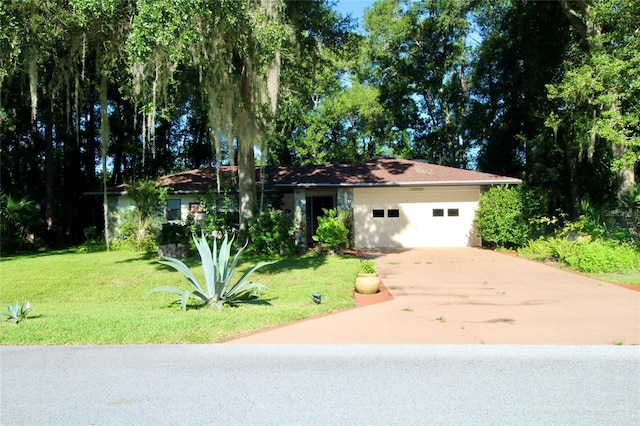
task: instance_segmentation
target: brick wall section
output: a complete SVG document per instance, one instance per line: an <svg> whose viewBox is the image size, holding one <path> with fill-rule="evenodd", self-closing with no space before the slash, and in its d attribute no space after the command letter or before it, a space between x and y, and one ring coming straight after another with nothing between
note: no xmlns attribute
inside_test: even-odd
<svg viewBox="0 0 640 426"><path fill-rule="evenodd" d="M177 244L173 243L173 244L162 245L158 246L158 256L162 258L163 257L168 257L181 259L186 257L189 252L189 245L183 244Z"/></svg>

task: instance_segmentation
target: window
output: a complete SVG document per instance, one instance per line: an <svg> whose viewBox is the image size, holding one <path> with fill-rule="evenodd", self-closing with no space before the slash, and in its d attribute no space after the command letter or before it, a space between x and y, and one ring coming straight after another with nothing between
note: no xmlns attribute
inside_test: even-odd
<svg viewBox="0 0 640 426"><path fill-rule="evenodd" d="M432 211L433 217L443 217L444 215L444 209L433 209Z"/></svg>
<svg viewBox="0 0 640 426"><path fill-rule="evenodd" d="M392 218L398 218L399 216L399 210L397 209L389 209L387 212L387 217Z"/></svg>
<svg viewBox="0 0 640 426"><path fill-rule="evenodd" d="M380 218L384 217L384 209L374 209L372 213L374 213L371 215L375 218Z"/></svg>
<svg viewBox="0 0 640 426"><path fill-rule="evenodd" d="M203 213L203 208L201 203L197 202L191 202L193 203L189 203L189 213L193 214L202 213Z"/></svg>
<svg viewBox="0 0 640 426"><path fill-rule="evenodd" d="M177 220L181 220L181 199L167 199L167 208L166 219L169 221Z"/></svg>
<svg viewBox="0 0 640 426"><path fill-rule="evenodd" d="M457 209L448 209L447 211L447 215L451 217L458 217L459 215L459 209L455 208Z"/></svg>

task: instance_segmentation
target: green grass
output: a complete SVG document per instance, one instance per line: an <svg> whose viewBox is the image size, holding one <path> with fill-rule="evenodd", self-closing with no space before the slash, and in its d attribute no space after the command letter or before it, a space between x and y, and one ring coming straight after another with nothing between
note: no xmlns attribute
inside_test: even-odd
<svg viewBox="0 0 640 426"><path fill-rule="evenodd" d="M357 258L321 257L303 257L287 258L259 270L250 277L252 281L262 282L268 287L259 298L271 301L271 306L255 305L227 307L220 313L208 308L183 310L172 302L175 295L160 293L143 296L147 291L158 285L170 285L187 289L189 285L181 274L156 262L157 256L123 251L81 253L70 251L18 256L0 259L0 306L4 312L8 303L29 300L32 308L30 316L18 324L0 321L0 345L95 344L209 343L323 314L353 307L355 303L352 294L355 276L360 265ZM203 277L198 254L185 260L199 280ZM253 258L246 256L238 267L239 273L243 272L264 258ZM311 298L311 293L322 293L322 304L316 305Z"/></svg>
<svg viewBox="0 0 640 426"><path fill-rule="evenodd" d="M588 274L592 277L600 280L614 283L625 284L640 285L640 273L638 270L637 272L623 273L606 273Z"/></svg>

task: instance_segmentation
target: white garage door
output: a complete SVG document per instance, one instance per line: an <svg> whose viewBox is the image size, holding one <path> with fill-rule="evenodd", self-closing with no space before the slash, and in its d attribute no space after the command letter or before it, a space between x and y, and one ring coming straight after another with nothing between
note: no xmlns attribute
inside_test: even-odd
<svg viewBox="0 0 640 426"><path fill-rule="evenodd" d="M474 217L480 191L479 187L467 186L445 186L441 187L390 187L354 188L354 221L355 241L356 247L456 247L474 245L479 245L480 241L474 234L473 225Z"/></svg>

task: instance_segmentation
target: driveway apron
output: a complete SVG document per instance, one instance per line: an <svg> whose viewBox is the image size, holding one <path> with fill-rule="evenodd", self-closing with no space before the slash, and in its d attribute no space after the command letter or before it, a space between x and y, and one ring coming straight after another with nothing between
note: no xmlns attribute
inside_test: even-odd
<svg viewBox="0 0 640 426"><path fill-rule="evenodd" d="M382 281L393 296L392 300L320 317L234 339L227 343L360 344L534 344L589 345L640 344L640 292L624 288L551 266L501 253L473 248L430 248L426 249L379 249L366 251L366 256L375 259Z"/></svg>

